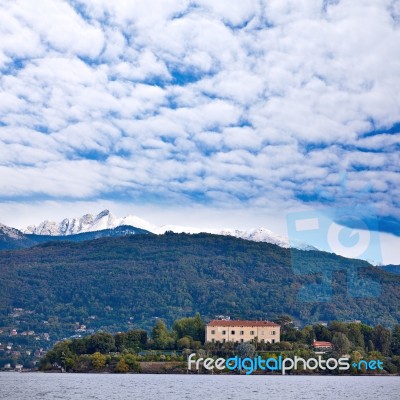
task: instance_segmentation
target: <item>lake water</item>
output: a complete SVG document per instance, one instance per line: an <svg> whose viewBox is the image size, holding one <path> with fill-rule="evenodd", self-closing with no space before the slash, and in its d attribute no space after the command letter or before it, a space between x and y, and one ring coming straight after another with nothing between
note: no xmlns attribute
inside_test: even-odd
<svg viewBox="0 0 400 400"><path fill-rule="evenodd" d="M367 399L395 400L400 399L400 377L372 377L294 376L237 376L227 375L221 376L211 375L149 375L85 374L15 373L0 373L0 399L14 400L37 399L51 400L60 399L86 400L95 399L119 400L124 399L149 399L166 400L194 399L198 398L202 400L215 399L255 400L262 399L303 399L307 400L320 399L334 400L341 399Z"/></svg>

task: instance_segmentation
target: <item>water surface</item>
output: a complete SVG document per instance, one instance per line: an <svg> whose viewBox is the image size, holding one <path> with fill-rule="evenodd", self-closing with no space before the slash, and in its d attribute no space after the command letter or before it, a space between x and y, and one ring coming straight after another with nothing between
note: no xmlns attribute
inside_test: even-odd
<svg viewBox="0 0 400 400"><path fill-rule="evenodd" d="M339 399L390 400L400 399L400 377L345 377L323 376L283 376L181 375L150 375L87 374L24 373L5 372L0 374L0 399L14 400L35 399L51 400L56 399L72 399L76 400L101 399L113 400L128 399L146 399L169 400L194 399L198 398L202 400L215 399L254 400L263 399L302 399L307 400L320 399L335 400Z"/></svg>

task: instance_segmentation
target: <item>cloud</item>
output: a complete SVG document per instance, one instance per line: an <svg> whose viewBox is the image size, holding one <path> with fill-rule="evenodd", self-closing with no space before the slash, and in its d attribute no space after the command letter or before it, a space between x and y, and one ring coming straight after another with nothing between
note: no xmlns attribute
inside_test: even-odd
<svg viewBox="0 0 400 400"><path fill-rule="evenodd" d="M399 188L400 56L399 3L393 0L333 1L284 0L254 1L165 0L108 2L101 0L46 1L39 5L22 0L0 4L0 188L4 201L28 201L33 197L54 200L98 201L110 197L157 204L206 204L213 207L232 207L283 212L291 208L364 203L375 204L379 217L400 220ZM396 224L387 223L385 229L394 233Z"/></svg>

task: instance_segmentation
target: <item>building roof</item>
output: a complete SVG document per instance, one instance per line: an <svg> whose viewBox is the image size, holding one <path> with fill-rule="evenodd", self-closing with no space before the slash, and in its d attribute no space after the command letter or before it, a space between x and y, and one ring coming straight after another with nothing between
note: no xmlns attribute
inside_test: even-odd
<svg viewBox="0 0 400 400"><path fill-rule="evenodd" d="M253 326L262 327L280 327L280 325L269 321L261 321L241 320L212 320L206 325L209 326L213 326L230 327L234 326L239 327L255 327Z"/></svg>
<svg viewBox="0 0 400 400"><path fill-rule="evenodd" d="M314 347L330 347L332 346L331 342L327 341L314 341L313 344Z"/></svg>

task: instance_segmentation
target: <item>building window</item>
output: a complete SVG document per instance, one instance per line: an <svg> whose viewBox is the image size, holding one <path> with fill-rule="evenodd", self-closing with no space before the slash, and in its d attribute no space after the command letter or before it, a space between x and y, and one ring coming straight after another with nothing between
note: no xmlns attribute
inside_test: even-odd
<svg viewBox="0 0 400 400"><path fill-rule="evenodd" d="M235 335L235 330L232 330L231 333L233 335Z"/></svg>
<svg viewBox="0 0 400 400"><path fill-rule="evenodd" d="M275 343L275 339L271 339L273 340L270 342Z"/></svg>
<svg viewBox="0 0 400 400"><path fill-rule="evenodd" d="M242 331L244 330L240 331L240 335L244 335L244 331Z"/></svg>
<svg viewBox="0 0 400 400"><path fill-rule="evenodd" d="M215 330L211 330L211 334L214 335L215 334Z"/></svg>
<svg viewBox="0 0 400 400"><path fill-rule="evenodd" d="M276 331L272 331L272 335L275 335L276 333Z"/></svg>
<svg viewBox="0 0 400 400"><path fill-rule="evenodd" d="M225 335L226 333L226 331L224 329L222 332L222 335Z"/></svg>
<svg viewBox="0 0 400 400"><path fill-rule="evenodd" d="M212 341L210 342L215 343L215 339L214 338L210 340Z"/></svg>
<svg viewBox="0 0 400 400"><path fill-rule="evenodd" d="M254 335L255 333L255 331L250 331L250 335Z"/></svg>
<svg viewBox="0 0 400 400"><path fill-rule="evenodd" d="M244 341L244 339L241 339L240 342L243 343Z"/></svg>
<svg viewBox="0 0 400 400"><path fill-rule="evenodd" d="M224 344L226 341L225 337L222 341Z"/></svg>

